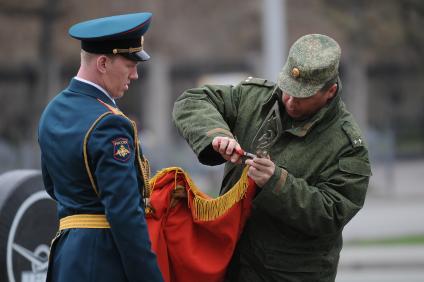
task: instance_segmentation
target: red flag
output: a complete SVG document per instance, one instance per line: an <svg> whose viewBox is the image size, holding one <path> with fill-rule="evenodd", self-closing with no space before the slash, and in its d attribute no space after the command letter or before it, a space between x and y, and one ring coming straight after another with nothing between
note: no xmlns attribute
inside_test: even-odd
<svg viewBox="0 0 424 282"><path fill-rule="evenodd" d="M254 195L255 184L247 175L247 169L244 170L241 179L226 193L216 198L212 198L201 192L182 168L172 167L161 171L150 181L152 189L150 200L150 204L154 211L146 216L153 251L157 254L159 266L166 282L196 282L201 281L220 282L224 280L225 273L246 220L250 213L252 199ZM171 195L175 188L187 190L187 199L182 200L174 207L170 207Z"/></svg>

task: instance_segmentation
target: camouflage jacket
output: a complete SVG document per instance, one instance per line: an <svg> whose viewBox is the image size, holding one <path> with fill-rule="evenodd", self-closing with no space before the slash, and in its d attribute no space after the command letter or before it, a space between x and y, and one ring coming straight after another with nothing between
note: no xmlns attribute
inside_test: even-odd
<svg viewBox="0 0 424 282"><path fill-rule="evenodd" d="M220 164L225 161L220 155L212 150L211 142L215 136L230 136L236 138L245 151L255 152L259 149L267 151L276 165L275 173L259 192L253 202L252 214L241 237L232 264L237 269L241 269L239 281L334 281L342 242L341 234L344 227L363 205L371 173L367 149L358 127L340 99L340 93L327 105L308 120L296 123L287 115L281 100L281 90L272 83L262 79L250 78L236 86L208 85L201 88L186 90L174 104L173 119L180 133L187 141L202 163L210 165ZM221 193L233 185L241 175L242 165L226 163Z"/></svg>

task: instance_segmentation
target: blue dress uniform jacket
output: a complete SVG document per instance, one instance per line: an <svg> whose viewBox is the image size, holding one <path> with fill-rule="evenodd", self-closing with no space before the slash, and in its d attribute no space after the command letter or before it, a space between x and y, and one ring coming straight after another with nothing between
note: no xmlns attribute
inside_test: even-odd
<svg viewBox="0 0 424 282"><path fill-rule="evenodd" d="M142 198L140 191L143 187L144 183L137 169L137 160L133 125L124 115L109 114L98 120L100 116L110 111L105 103L111 107L115 107L112 101L101 91L92 85L73 79L68 88L63 91L49 103L42 115L39 126L39 141L41 152L43 176L47 192L57 202L59 219L80 214L105 214L111 228L71 228L60 231L54 241L51 252L48 281L105 281L163 281L158 267L155 254L151 250L151 246L144 214ZM84 161L84 139L91 128L91 132L86 141L87 159L96 188L91 185Z"/></svg>

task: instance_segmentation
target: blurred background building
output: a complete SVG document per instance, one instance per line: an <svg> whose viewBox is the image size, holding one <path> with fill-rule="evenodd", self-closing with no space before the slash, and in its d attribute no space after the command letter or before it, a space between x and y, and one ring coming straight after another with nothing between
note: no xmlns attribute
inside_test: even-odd
<svg viewBox="0 0 424 282"><path fill-rule="evenodd" d="M181 166L191 174L198 185L211 195L217 195L222 167L211 168L200 165L172 124L171 117L173 102L184 90L206 83L235 84L249 76L262 77L275 81L291 44L302 35L309 33L323 33L335 38L342 47L341 75L343 83L343 99L360 124L368 140L374 173L365 207L346 229L345 235L347 243L342 255L341 268L338 281L398 281L396 277L409 277L410 281L424 281L423 272L415 270L424 267L424 186L421 180L424 172L424 2L419 0L360 0L338 1L334 0L296 1L273 0L193 1L188 0L154 1L129 0L113 1L89 0L0 0L0 99L2 106L0 124L0 173L14 169L39 168L39 151L37 143L37 124L42 110L51 98L67 85L79 68L79 42L69 37L66 30L73 24L83 20L116 14L148 10L154 14L150 30L145 37L145 47L153 59L140 65L138 82L133 83L123 99L118 101L120 108L140 125L143 148L152 165L153 172L166 166ZM401 254L411 257L408 247L412 244L422 250L408 261ZM400 245L404 248L396 253L384 253ZM393 274L385 271L388 266L399 270Z"/></svg>

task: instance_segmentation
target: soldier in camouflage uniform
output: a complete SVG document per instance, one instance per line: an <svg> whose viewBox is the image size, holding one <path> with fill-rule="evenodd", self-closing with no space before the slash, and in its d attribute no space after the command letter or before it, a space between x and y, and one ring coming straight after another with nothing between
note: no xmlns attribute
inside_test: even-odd
<svg viewBox="0 0 424 282"><path fill-rule="evenodd" d="M363 205L371 173L367 148L356 123L340 98L341 84L338 74L338 69L341 51L339 45L331 38L317 33L301 37L294 43L276 84L264 79L249 78L236 86L210 85L185 91L174 105L173 117L178 130L187 141L203 164L214 165L226 162L221 193L225 193L240 177L244 166L235 150L240 148L256 153L258 157L244 161L249 167L249 175L259 188L253 203L252 213L242 234L228 272L228 281L334 281L342 245L342 231L344 227Z"/></svg>

